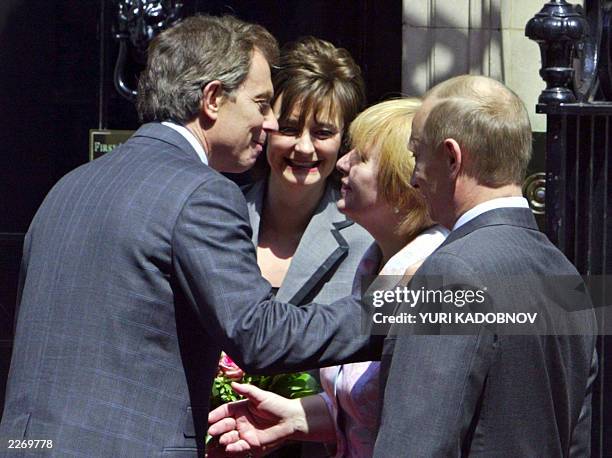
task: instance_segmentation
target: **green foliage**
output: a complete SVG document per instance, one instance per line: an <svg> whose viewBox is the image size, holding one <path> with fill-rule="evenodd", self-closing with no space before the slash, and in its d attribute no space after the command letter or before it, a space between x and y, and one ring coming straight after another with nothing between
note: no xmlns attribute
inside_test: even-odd
<svg viewBox="0 0 612 458"><path fill-rule="evenodd" d="M223 404L241 399L241 397L235 393L231 387L231 382L235 380L233 380L228 378L224 376L218 376L214 378L211 395L211 410Z"/></svg>
<svg viewBox="0 0 612 458"><path fill-rule="evenodd" d="M294 399L303 397L318 393L320 388L315 378L308 373L304 372L302 373L282 374L273 376L268 389L269 390L287 398Z"/></svg>
<svg viewBox="0 0 612 458"><path fill-rule="evenodd" d="M270 391L287 398L294 399L303 397L315 394L321 391L320 387L315 378L305 371L301 373L281 374L270 376L263 376L245 375L241 380L232 380L222 375L218 376L214 379L211 396L211 410L225 403L242 399L231 387L231 382L234 381L251 384L265 390Z"/></svg>

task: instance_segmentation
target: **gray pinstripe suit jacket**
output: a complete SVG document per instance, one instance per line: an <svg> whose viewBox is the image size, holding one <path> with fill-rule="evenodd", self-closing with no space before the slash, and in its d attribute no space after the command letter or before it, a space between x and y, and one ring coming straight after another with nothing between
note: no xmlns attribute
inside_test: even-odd
<svg viewBox="0 0 612 458"><path fill-rule="evenodd" d="M545 457L590 457L591 387L597 372L595 341L596 326L592 310L588 309L567 320L564 335L550 336L497 335L483 330L479 335L403 335L387 337L381 362L381 374L384 392L382 417L374 457ZM542 278L551 276L578 275L575 269L565 257L538 229L530 209L504 208L486 212L452 232L443 245L424 262L413 281L433 275L443 275L449 284L482 281L495 275L511 284L513 276L534 279L511 291L491 291L497 311L514 311L519 304L542 303L554 292L542 287ZM566 297L554 295L555 304L570 310L572 305Z"/></svg>
<svg viewBox="0 0 612 458"><path fill-rule="evenodd" d="M188 142L171 128L155 123L142 126L130 140L106 155L69 173L51 190L36 215L26 237L14 345L3 416L0 425L1 454L5 452L7 439L52 439L54 456L110 457L202 456L210 388L221 346L247 371L290 371L337 363L342 360L373 359L381 349L359 333L359 303L347 298L341 307L334 305L299 308L271 301L269 284L261 278L256 262L245 200L237 186L201 162Z"/></svg>
<svg viewBox="0 0 612 458"><path fill-rule="evenodd" d="M352 286L357 267L364 253L374 240L367 231L347 218L336 208L336 202L339 198L339 192L329 182L323 196L301 239L286 276L276 295L277 300L297 305L301 305L314 301L320 303L330 303L351 294ZM252 241L257 246L266 183L264 179L255 183L247 189L245 194L250 220L253 230Z"/></svg>

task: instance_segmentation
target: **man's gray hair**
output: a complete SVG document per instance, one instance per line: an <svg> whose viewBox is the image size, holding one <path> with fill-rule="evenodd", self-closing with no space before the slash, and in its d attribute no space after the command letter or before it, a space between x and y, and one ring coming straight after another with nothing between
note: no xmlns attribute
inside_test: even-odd
<svg viewBox="0 0 612 458"><path fill-rule="evenodd" d="M501 83L488 77L472 75L460 75L439 84L425 94L425 100L432 100L436 103L431 109L424 126L423 139L428 146L435 149L447 138L453 138L470 154L470 161L465 163L465 172L483 184L494 187L510 184L522 184L531 157L532 145L532 134L528 113L521 99L511 90Z"/></svg>
<svg viewBox="0 0 612 458"><path fill-rule="evenodd" d="M218 17L203 15L198 15L186 19L180 23L158 35L149 45L147 65L140 77L138 88L137 109L141 122L162 121L171 120L182 124L192 120L199 114L203 87L214 79L220 81L225 94L231 97L233 92L242 84L248 74L254 49L261 51L270 65L274 65L278 59L278 43L267 30L259 25L247 23L231 16Z"/></svg>

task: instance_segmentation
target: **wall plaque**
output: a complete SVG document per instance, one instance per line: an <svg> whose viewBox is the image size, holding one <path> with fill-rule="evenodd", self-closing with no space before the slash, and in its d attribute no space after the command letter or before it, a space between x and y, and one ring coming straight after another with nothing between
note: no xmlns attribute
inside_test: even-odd
<svg viewBox="0 0 612 458"><path fill-rule="evenodd" d="M93 160L108 152L112 151L115 147L126 141L134 132L133 130L98 130L90 129L89 134L89 161Z"/></svg>

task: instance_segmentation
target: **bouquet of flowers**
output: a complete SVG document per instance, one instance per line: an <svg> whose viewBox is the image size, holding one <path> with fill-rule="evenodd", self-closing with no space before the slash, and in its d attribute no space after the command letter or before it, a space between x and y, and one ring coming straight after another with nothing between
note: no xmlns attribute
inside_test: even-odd
<svg viewBox="0 0 612 458"><path fill-rule="evenodd" d="M214 379L211 396L211 410L225 403L243 399L240 395L236 394L231 387L231 382L247 383L252 384L262 389L273 392L284 397L292 399L299 398L318 393L320 389L318 382L313 376L306 372L286 374L280 374L272 376L264 376L248 375L226 354L222 352L219 362L217 375Z"/></svg>

